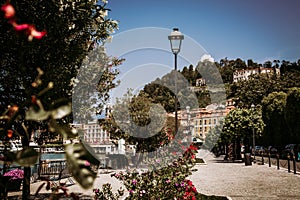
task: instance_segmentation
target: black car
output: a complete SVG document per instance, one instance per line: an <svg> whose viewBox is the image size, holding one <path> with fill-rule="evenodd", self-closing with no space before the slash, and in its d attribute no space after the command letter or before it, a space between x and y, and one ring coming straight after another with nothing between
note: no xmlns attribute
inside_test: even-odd
<svg viewBox="0 0 300 200"><path fill-rule="evenodd" d="M269 146L267 150L267 152L270 156L271 157L276 157L277 155L278 153L279 155L281 151L282 153L282 147L278 146Z"/></svg>
<svg viewBox="0 0 300 200"><path fill-rule="evenodd" d="M297 162L298 161L300 160L300 154L299 156L300 150L300 144L290 144L286 145L283 151L281 151L280 157L283 159L287 159L289 155L290 159L294 159L293 158L294 155Z"/></svg>

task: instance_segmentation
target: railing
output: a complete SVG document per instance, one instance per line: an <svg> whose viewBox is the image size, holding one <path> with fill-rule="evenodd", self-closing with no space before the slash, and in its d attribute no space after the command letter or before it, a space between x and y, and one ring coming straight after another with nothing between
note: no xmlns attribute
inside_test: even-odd
<svg viewBox="0 0 300 200"><path fill-rule="evenodd" d="M293 171L294 174L296 174L300 172L300 162L297 162L295 158L295 156L289 156L288 155L287 160L279 159L279 155L276 155L276 158L271 157L270 154L268 156L264 156L262 153L261 155L256 157L256 159L257 163L264 164L268 164L270 168L272 165L277 166L278 171L281 168L286 168L290 174L291 171Z"/></svg>
<svg viewBox="0 0 300 200"><path fill-rule="evenodd" d="M68 170L66 161L64 160L52 160L50 161L46 160L42 160L38 166L38 178L55 178L56 175L58 179L59 178L71 176Z"/></svg>

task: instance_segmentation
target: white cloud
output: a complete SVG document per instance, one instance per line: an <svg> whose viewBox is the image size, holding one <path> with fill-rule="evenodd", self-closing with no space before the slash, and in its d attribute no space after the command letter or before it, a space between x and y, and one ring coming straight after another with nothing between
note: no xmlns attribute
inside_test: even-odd
<svg viewBox="0 0 300 200"><path fill-rule="evenodd" d="M207 54L203 54L200 59L201 62L206 61L215 62L213 57L211 55Z"/></svg>

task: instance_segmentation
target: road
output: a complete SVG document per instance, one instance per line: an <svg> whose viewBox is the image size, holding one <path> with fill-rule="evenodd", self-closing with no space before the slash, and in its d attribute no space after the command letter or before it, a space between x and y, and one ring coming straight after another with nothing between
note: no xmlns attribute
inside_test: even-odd
<svg viewBox="0 0 300 200"><path fill-rule="evenodd" d="M209 153L200 153L196 156L204 158L207 164L205 165L198 165L195 167L198 171L194 172L190 177L199 192L209 195L229 196L234 200L252 200L256 199L263 200L293 200L300 199L300 174L287 173L287 169L282 168L278 171L276 166L269 167L269 165L260 165L259 163L248 166L241 162L230 162L224 161L223 157L215 157Z"/></svg>

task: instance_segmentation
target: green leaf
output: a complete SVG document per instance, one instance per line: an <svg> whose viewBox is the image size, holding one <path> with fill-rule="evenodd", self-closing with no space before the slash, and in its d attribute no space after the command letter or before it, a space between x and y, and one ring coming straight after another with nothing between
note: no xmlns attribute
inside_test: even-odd
<svg viewBox="0 0 300 200"><path fill-rule="evenodd" d="M93 165L98 167L100 163L101 162L92 155L92 154L87 151L83 144L68 144L66 145L65 146L66 157L68 164L68 166L69 170L76 180L84 189L88 189L92 187L97 174L97 173L92 170Z"/></svg>
<svg viewBox="0 0 300 200"><path fill-rule="evenodd" d="M16 162L20 165L25 167L29 167L33 165L37 162L39 155L39 153L32 148L30 147L26 147L21 150L17 152L16 157Z"/></svg>
<svg viewBox="0 0 300 200"><path fill-rule="evenodd" d="M50 114L49 111L45 111L40 100L37 100L37 102L35 106L31 106L26 113L25 118L27 120L40 121L48 119ZM38 108L37 110L36 105Z"/></svg>
<svg viewBox="0 0 300 200"><path fill-rule="evenodd" d="M72 110L71 105L71 103L67 104L69 105L64 105L57 108L49 112L51 112L51 117L54 119L60 119L70 114Z"/></svg>

